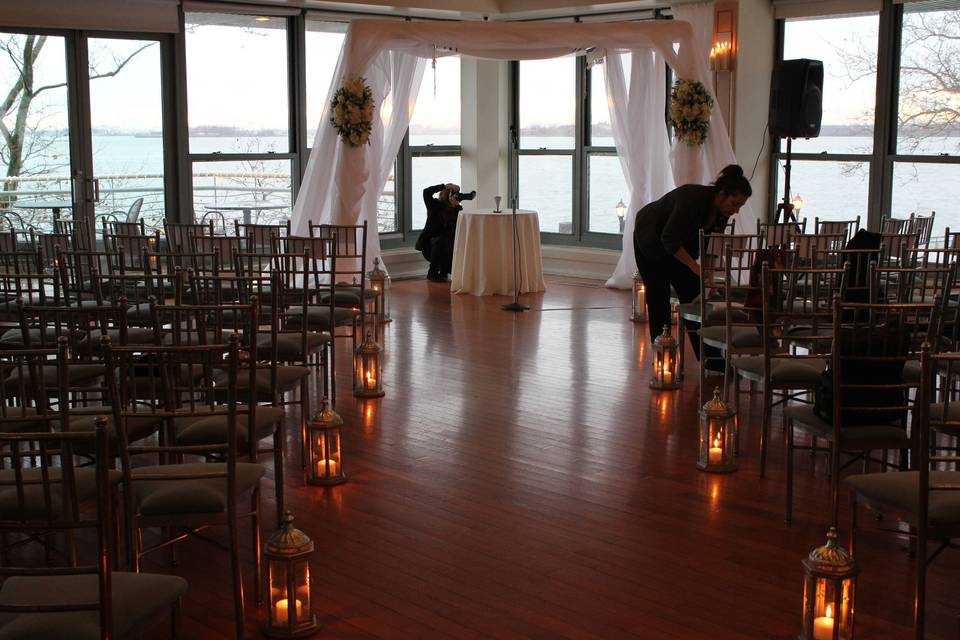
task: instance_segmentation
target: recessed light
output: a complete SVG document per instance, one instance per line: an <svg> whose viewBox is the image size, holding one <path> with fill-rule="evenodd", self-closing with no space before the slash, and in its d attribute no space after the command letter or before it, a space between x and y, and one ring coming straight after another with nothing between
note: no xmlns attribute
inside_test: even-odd
<svg viewBox="0 0 960 640"><path fill-rule="evenodd" d="M259 22L265 22L270 20L270 17L264 16L257 16L256 15L255 20Z"/></svg>

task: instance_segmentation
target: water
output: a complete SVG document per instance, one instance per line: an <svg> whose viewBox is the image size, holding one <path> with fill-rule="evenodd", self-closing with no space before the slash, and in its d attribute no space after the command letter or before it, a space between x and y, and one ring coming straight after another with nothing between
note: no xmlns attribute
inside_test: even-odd
<svg viewBox="0 0 960 640"><path fill-rule="evenodd" d="M97 213L125 209L135 197L145 196L143 214L149 223L163 220L162 177L162 138L127 135L98 135L94 137L95 168L101 179L101 190L107 194ZM290 161L277 159L260 162L207 162L194 164L195 210L199 218L213 203L264 199L272 203L290 204ZM791 192L801 194L804 200L801 216L811 219L851 219L859 215L865 224L869 183L865 163L793 161ZM960 165L897 163L894 174L893 215L903 217L912 212L922 213L937 212L936 229L960 229L960 212L950 205L960 200ZM571 155L521 156L519 207L538 210L542 232L569 233L573 216ZM617 158L593 155L590 160L588 230L617 234L616 203L630 200ZM411 195L415 227L422 225L424 213L420 195L425 186L448 181L461 182L458 158L414 158ZM190 144L192 153L279 152L286 150L287 137L193 137ZM44 170L45 175L60 176L61 180L21 185L22 191L63 191L69 189L69 159L66 140L60 140L48 149ZM810 153L870 153L871 137L824 137L795 143L795 150ZM568 137L523 137L526 148L565 149L570 144ZM459 135L411 134L412 145L457 144ZM381 230L392 230L393 184L388 183L381 205ZM940 138L926 142L920 150L958 149L960 138ZM595 145L613 145L612 138L597 138ZM289 210L263 213L265 217L289 215ZM476 185L461 184L467 192Z"/></svg>

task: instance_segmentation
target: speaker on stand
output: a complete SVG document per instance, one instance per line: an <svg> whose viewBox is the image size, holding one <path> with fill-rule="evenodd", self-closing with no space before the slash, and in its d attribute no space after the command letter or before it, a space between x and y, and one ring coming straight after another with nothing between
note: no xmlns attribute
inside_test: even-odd
<svg viewBox="0 0 960 640"><path fill-rule="evenodd" d="M784 172L784 199L778 205L774 221L796 221L790 197L792 138L816 138L820 133L822 113L822 91L824 75L823 64L820 60L802 59L782 60L775 65L771 79L769 118L770 135L787 139L786 161Z"/></svg>

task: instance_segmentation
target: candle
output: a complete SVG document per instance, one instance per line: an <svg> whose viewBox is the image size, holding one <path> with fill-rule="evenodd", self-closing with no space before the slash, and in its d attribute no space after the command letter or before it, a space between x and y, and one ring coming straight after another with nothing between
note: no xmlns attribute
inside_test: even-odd
<svg viewBox="0 0 960 640"><path fill-rule="evenodd" d="M288 600L285 598L278 601L275 606L276 618L276 623L283 625L287 625L289 616L288 611ZM301 600L295 598L296 618L298 621L302 614L303 604Z"/></svg>
<svg viewBox="0 0 960 640"><path fill-rule="evenodd" d="M338 469L337 460L327 459L322 459L317 461L316 466L316 475L319 477L326 477L326 470L329 465L329 475L334 476L338 474L337 467Z"/></svg>
<svg viewBox="0 0 960 640"><path fill-rule="evenodd" d="M376 379L372 372L368 372L366 376L366 385L367 389L371 389L372 390L376 388Z"/></svg>
<svg viewBox="0 0 960 640"><path fill-rule="evenodd" d="M821 617L814 618L814 640L833 640L833 636L835 620L832 616L832 605L826 605L826 615Z"/></svg>
<svg viewBox="0 0 960 640"><path fill-rule="evenodd" d="M719 438L715 438L712 447L709 448L708 455L708 460L709 464L714 465L720 464L722 462L723 454L723 450L720 446Z"/></svg>

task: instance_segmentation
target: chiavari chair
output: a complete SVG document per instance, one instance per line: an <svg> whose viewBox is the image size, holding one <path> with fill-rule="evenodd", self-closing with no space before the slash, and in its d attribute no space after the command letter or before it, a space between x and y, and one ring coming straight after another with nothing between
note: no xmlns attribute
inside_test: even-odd
<svg viewBox="0 0 960 640"><path fill-rule="evenodd" d="M195 239L202 236L214 237L214 231L213 220L206 223L164 223L164 233L170 254L178 254L186 252L198 252Z"/></svg>
<svg viewBox="0 0 960 640"><path fill-rule="evenodd" d="M69 433L8 433L0 416L0 455L5 467L0 473L0 531L3 535L35 536L54 531L70 539L66 562L54 562L49 555L43 567L23 559L0 567L3 583L0 589L0 635L13 638L98 638L102 640L139 634L165 610L172 611L171 636L176 637L179 617L179 599L187 591L187 581L175 576L114 571L110 559L116 548L110 525L114 518L111 496L112 475L109 467L104 420L99 416L92 429ZM82 449L96 452L93 467L78 467L73 461L75 452ZM76 553L75 537L92 535L95 544L83 546L84 554ZM94 505L92 513L86 505L92 498Z"/></svg>
<svg viewBox="0 0 960 640"><path fill-rule="evenodd" d="M244 638L244 601L239 533L241 519L249 519L252 533L255 599L259 601L261 579L260 548L260 481L266 471L260 463L244 462L238 435L238 416L250 410L238 402L239 337L231 335L227 344L136 347L112 347L107 338L104 347L114 418L120 429L122 481L127 548L132 566L139 572L145 554L168 548L212 526L226 529L230 565L236 638ZM222 422L224 437L220 442L195 445L176 444L173 438L176 421L188 422L213 419ZM148 416L162 421L168 438L156 444L130 444L126 434L130 420ZM143 529L184 531L149 547L144 546ZM226 385L214 381L217 370L226 371ZM249 507L242 507L243 498L249 497ZM142 464L159 458L160 464Z"/></svg>
<svg viewBox="0 0 960 640"><path fill-rule="evenodd" d="M806 223L807 219L805 218L797 222L767 223L758 222L758 231L764 248L777 248L788 249L793 247L794 237L805 233Z"/></svg>
<svg viewBox="0 0 960 640"><path fill-rule="evenodd" d="M366 288L367 239L367 221L359 225L315 225L311 222L309 228L310 236L328 240L328 255L332 255L335 271L334 278L337 289L329 295L334 295L334 307L356 311L356 319L349 325L336 324L339 326L349 326L352 345L354 350L367 332L367 317L376 311L370 308L375 305L376 293Z"/></svg>
<svg viewBox="0 0 960 640"><path fill-rule="evenodd" d="M814 218L814 232L817 234L826 234L830 235L837 234L842 234L846 237L844 244L852 238L860 228L860 216L856 216L855 220L821 220L817 217Z"/></svg>
<svg viewBox="0 0 960 640"><path fill-rule="evenodd" d="M862 460L865 470L870 462L878 462L883 469L906 464L904 453L915 445L916 431L907 431L906 417L913 407L910 390L917 386L917 380L908 380L905 373L908 363L919 359L920 347L928 338L937 334L937 303L881 304L844 303L837 296L834 301L830 372L829 393L831 400L828 406L813 404L790 404L784 410L788 427L786 436L787 470L785 518L790 523L793 511L793 459L795 450L825 451L815 443L822 438L828 445L832 498L831 523L838 523L840 474L850 464ZM795 439L799 432L817 439L812 446L798 446ZM901 452L896 466L888 460L889 450ZM877 451L883 452L879 459L872 455ZM851 458L841 464L843 454Z"/></svg>
<svg viewBox="0 0 960 640"><path fill-rule="evenodd" d="M291 227L289 220L279 224L247 224L234 220L235 236L242 239L242 251L248 253L271 253L273 246L273 238L280 238L289 236Z"/></svg>
<svg viewBox="0 0 960 640"><path fill-rule="evenodd" d="M909 532L889 526L868 529L910 539L915 545L914 637L919 640L925 639L927 568L947 548L957 548L953 540L960 536L960 473L957 469L960 459L956 451L943 453L935 447L934 433L939 430L960 431L960 412L955 411L957 404L948 401L945 394L940 402L934 402L934 378L938 372L946 372L943 378L953 384L960 373L960 353L933 354L928 343L923 348L920 357L922 376L911 426L914 444L910 458L910 470L891 473L873 473L850 476L844 481L851 491L850 553L855 554L857 534L865 529L858 526L858 505L863 505L880 514L892 516L909 525ZM936 465L953 464L953 470L938 470ZM937 549L928 554L930 541L938 543Z"/></svg>

